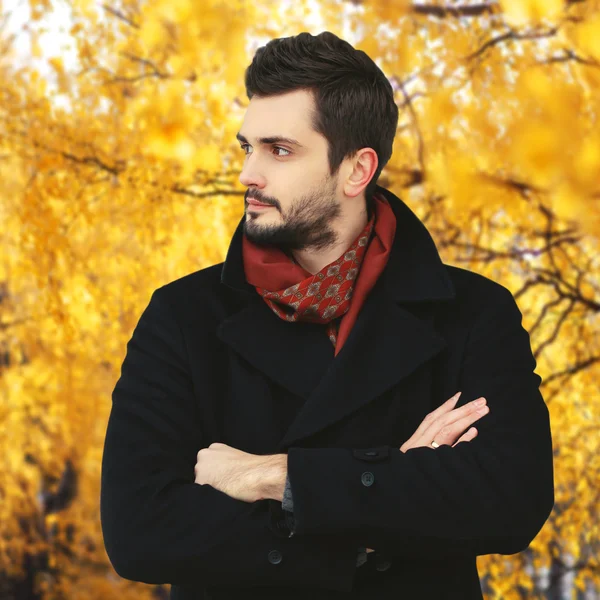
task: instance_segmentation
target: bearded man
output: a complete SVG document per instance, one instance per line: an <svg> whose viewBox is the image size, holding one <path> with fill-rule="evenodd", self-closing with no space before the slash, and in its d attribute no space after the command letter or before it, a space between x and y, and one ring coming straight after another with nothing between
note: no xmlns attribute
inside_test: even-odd
<svg viewBox="0 0 600 600"><path fill-rule="evenodd" d="M519 308L508 289L484 276L443 263L426 227L400 198L376 182L390 157L399 116L392 87L373 60L330 32L274 39L258 50L244 76L249 103L237 137L245 156L240 181L246 189L243 212L224 261L169 282L154 291L133 332L113 395L102 462L101 519L107 553L119 576L148 584L171 584L171 599L184 600L434 599L482 600L476 556L517 553L527 548L549 516L554 504L553 459L549 413L539 390L540 379Z"/></svg>

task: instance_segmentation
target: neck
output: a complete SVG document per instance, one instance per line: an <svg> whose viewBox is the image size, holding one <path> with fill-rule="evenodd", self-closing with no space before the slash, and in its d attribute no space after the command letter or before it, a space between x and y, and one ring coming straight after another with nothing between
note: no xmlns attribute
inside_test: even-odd
<svg viewBox="0 0 600 600"><path fill-rule="evenodd" d="M341 221L345 224L343 231L334 227L338 236L338 243L323 250L313 250L309 249L298 251L292 251L293 258L300 266L313 275L322 270L326 265L330 264L339 258L352 244L366 226L373 213L373 203L370 199L366 204L368 209L365 211L364 203L358 211L354 210L351 214L342 215Z"/></svg>

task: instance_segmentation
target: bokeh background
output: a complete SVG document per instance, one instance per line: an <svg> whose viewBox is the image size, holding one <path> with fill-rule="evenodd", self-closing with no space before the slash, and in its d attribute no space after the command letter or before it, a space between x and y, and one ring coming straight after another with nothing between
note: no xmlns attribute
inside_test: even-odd
<svg viewBox="0 0 600 600"><path fill-rule="evenodd" d="M154 288L223 260L235 226L244 213L243 188L238 180L244 154L235 138L248 103L243 83L244 71L257 48L272 38L330 30L369 54L391 80L400 113L394 153L379 182L405 200L431 231L445 262L477 271L506 285L516 297L530 335L553 425L556 496L554 512L529 548L518 555L477 557L485 598L600 599L600 388L600 3L596 0L403 1L209 0L4 0L0 9L0 599L167 599L168 587L125 581L114 573L104 550L99 518L100 464L111 398L130 335Z"/></svg>

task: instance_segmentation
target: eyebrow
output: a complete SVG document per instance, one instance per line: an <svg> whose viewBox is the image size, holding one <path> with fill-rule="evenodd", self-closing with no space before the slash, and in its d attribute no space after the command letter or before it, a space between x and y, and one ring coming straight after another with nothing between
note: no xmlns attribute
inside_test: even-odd
<svg viewBox="0 0 600 600"><path fill-rule="evenodd" d="M286 143L300 148L304 148L304 146L294 139L286 137L278 136L270 136L266 137L261 137L257 138L259 143L263 145L269 145L279 143ZM245 143L249 143L245 136L238 132L236 135L236 139L241 142Z"/></svg>

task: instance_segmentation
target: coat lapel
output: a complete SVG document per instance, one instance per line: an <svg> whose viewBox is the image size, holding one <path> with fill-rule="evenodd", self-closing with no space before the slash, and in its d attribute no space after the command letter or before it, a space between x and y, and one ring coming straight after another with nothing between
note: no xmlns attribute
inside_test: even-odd
<svg viewBox="0 0 600 600"><path fill-rule="evenodd" d="M396 233L389 260L384 271L368 296L341 352L333 359L334 349L320 324L287 322L276 316L245 278L241 250L244 216L235 231L222 271L222 283L239 292L244 299L244 307L222 321L218 329L219 338L265 375L305 401L279 444L280 452L331 425L365 405L408 376L420 366L438 354L446 345L445 339L434 329L434 302L452 299L455 292L429 232L412 211L392 193L378 186L377 190L388 198L397 219Z"/></svg>

